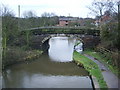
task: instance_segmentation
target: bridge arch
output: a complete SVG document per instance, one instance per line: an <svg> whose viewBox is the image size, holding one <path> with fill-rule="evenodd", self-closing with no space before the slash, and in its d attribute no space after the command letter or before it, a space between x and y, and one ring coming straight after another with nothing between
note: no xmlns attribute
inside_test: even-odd
<svg viewBox="0 0 120 90"><path fill-rule="evenodd" d="M38 49L42 49L43 51L43 47L44 48L48 49L49 47L49 43L48 45L49 39L52 37L57 37L58 36L65 37L63 36L67 37L71 37L75 38L83 43L83 48L86 48L93 47L99 43L100 39L99 37L91 35L87 35L75 34L43 34L39 35L34 35L32 40L30 41L34 44L31 45L37 45L33 47L38 47Z"/></svg>
<svg viewBox="0 0 120 90"><path fill-rule="evenodd" d="M49 39L53 37L70 37L77 38L78 41L79 39L82 43L84 41L76 36L69 34L52 34L48 36L44 38L43 37L42 44Z"/></svg>
<svg viewBox="0 0 120 90"><path fill-rule="evenodd" d="M80 35L76 35L66 34L53 34L48 36L44 38L43 38L42 42L42 46L43 50L48 50L49 48L49 39L53 37L69 37L77 39L76 40L76 41L80 41L79 45L81 42L83 45L84 46L84 40L82 39L82 35L80 38ZM83 46L83 50L84 48Z"/></svg>

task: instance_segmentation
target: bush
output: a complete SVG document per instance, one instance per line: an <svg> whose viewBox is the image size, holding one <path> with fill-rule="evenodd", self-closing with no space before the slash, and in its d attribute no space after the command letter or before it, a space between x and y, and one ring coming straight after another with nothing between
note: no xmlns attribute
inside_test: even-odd
<svg viewBox="0 0 120 90"><path fill-rule="evenodd" d="M37 58L40 54L41 56L42 51L36 50L26 50L22 49L25 47L19 48L21 47L9 47L8 49L7 47L6 54L7 55L3 56L2 60L2 64L3 70L6 66L11 65L17 63L23 62L27 60L32 60L30 59Z"/></svg>

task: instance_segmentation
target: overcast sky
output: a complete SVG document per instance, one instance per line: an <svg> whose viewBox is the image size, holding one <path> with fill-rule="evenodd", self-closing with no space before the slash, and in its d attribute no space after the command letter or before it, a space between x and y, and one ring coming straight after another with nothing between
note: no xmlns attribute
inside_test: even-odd
<svg viewBox="0 0 120 90"><path fill-rule="evenodd" d="M94 17L88 13L91 11L86 7L89 6L90 6L93 0L1 0L2 4L6 5L7 6L13 10L17 17L18 15L18 5L20 5L21 9L21 17L24 11L30 11L30 10L35 12L37 16L41 16L42 13L47 12L51 13L52 12L59 16L67 16L71 15L69 16L81 17L85 18L86 17Z"/></svg>
<svg viewBox="0 0 120 90"><path fill-rule="evenodd" d="M81 17L91 17L89 13L90 12L88 8L85 8L90 5L92 4L90 3L94 0L1 0L2 4L3 4L7 6L13 10L17 17L18 15L18 5L22 6L21 7L21 17L24 11L28 11L31 10L35 12L37 16L41 16L42 13L47 12L51 13L52 12L59 16L61 15L62 16L68 16L70 13L70 16Z"/></svg>

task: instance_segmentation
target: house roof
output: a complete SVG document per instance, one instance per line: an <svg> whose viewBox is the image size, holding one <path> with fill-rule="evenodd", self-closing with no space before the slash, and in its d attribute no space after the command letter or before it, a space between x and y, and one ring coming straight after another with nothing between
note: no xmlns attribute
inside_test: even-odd
<svg viewBox="0 0 120 90"><path fill-rule="evenodd" d="M62 17L58 19L61 21L75 21L79 19L78 17Z"/></svg>

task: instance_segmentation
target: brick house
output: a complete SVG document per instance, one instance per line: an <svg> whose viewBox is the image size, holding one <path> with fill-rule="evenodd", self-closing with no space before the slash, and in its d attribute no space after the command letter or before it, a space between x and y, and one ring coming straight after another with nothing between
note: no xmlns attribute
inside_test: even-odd
<svg viewBox="0 0 120 90"><path fill-rule="evenodd" d="M105 23L104 24L109 22L113 19L112 18L109 14L109 17L108 15L104 15L103 17L102 15L101 22L101 23Z"/></svg>
<svg viewBox="0 0 120 90"><path fill-rule="evenodd" d="M76 21L76 24L79 20L79 18L77 17L60 17L59 20L59 26L67 26L71 23L75 23Z"/></svg>
<svg viewBox="0 0 120 90"><path fill-rule="evenodd" d="M101 24L99 23L104 24L105 24L111 21L112 20L112 16L108 14L103 14L105 15L101 16L101 18L95 20L95 25L98 26Z"/></svg>
<svg viewBox="0 0 120 90"><path fill-rule="evenodd" d="M87 26L88 24L86 23L91 22L90 24L94 22L95 21L91 18L86 18L72 17L59 17L59 25L57 26L72 26L76 27L83 26Z"/></svg>

